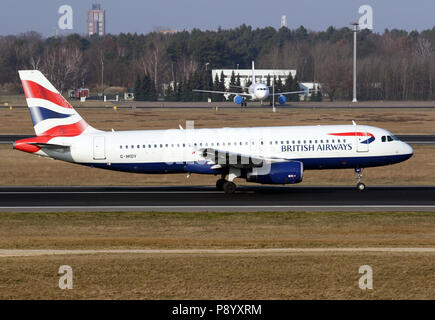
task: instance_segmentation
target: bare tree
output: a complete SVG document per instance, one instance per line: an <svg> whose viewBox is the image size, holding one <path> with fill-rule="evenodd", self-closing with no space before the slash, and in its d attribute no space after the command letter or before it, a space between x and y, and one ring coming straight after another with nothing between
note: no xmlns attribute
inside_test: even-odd
<svg viewBox="0 0 435 320"><path fill-rule="evenodd" d="M41 69L55 86L62 93L66 88L74 83L76 84L80 79L85 71L82 65L83 55L80 49L75 47L73 48L68 48L60 46L56 46L46 50L42 59Z"/></svg>

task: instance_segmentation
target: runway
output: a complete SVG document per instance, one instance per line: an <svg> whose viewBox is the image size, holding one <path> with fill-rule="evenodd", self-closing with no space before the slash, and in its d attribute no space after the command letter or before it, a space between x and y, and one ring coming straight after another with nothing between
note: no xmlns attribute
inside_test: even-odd
<svg viewBox="0 0 435 320"><path fill-rule="evenodd" d="M425 145L423 144L430 145L435 144L435 135L397 135L397 137L401 140L410 144L417 145ZM0 144L11 144L15 141L26 138L33 137L32 135L0 135Z"/></svg>
<svg viewBox="0 0 435 320"><path fill-rule="evenodd" d="M380 211L435 211L435 186L417 187L396 186L392 187L368 187L363 191L358 191L353 187L334 187L330 186L320 187L298 186L240 186L235 194L227 195L210 186L198 187L175 187L0 187L0 211L37 212L62 211L86 211L90 212L105 211L287 211L291 210L310 211Z"/></svg>

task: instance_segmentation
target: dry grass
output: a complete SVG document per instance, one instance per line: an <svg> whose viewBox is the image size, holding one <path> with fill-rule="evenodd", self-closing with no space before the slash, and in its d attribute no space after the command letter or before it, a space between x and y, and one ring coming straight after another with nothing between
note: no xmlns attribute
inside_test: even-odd
<svg viewBox="0 0 435 320"><path fill-rule="evenodd" d="M159 213L155 212L143 213L126 213L1 213L0 218L0 249L7 249L120 249L163 248L177 249L184 248L262 248L285 247L383 247L399 246L414 247L421 246L430 247L435 246L435 221L433 213L320 213L298 213L290 212L268 213Z"/></svg>
<svg viewBox="0 0 435 320"><path fill-rule="evenodd" d="M0 299L435 299L434 255L413 254L311 254L227 255L124 255L120 256L99 254L69 257L2 258L0 269ZM358 288L359 266L367 264L373 268L374 276L374 289L366 292ZM59 275L57 274L59 266L67 264L73 268L74 286L72 290L62 290L58 288Z"/></svg>
<svg viewBox="0 0 435 320"><path fill-rule="evenodd" d="M348 123L354 118L360 123L368 124L386 128L397 134L434 134L433 123L435 123L435 110L395 110L391 109L379 110L353 110L343 109L313 110L281 109L275 115L268 110L248 109L241 111L237 109L221 109L217 112L211 109L139 109L135 110L125 109L115 111L108 109L83 109L79 111L91 125L105 130L152 129L176 128L180 123L184 125L185 121L194 119L196 128L211 127L221 127L283 125L331 124ZM139 175L93 169L37 157L17 151L12 151L10 146L4 145L0 147L0 169L1 185L214 185L216 179L212 176L193 175L187 180L184 174L170 175ZM370 185L408 184L413 185L432 185L434 181L435 149L431 146L417 146L413 158L405 162L392 166L366 169L364 180ZM0 109L0 134L34 134L28 110L24 109ZM304 176L304 185L353 185L355 181L353 170L336 170L332 176L331 171L307 171ZM34 174L34 168L38 168L38 175Z"/></svg>
<svg viewBox="0 0 435 320"><path fill-rule="evenodd" d="M208 109L188 108L178 108L126 109L119 109L115 111L109 108L93 109L78 109L79 113L94 127L104 130L134 130L178 128L179 124L185 125L185 120L195 120L195 128L218 127L235 127L308 125L329 124L347 124L354 120L361 124L377 126L387 129L396 134L434 134L435 110L429 109L358 109L354 110L350 108L332 109L294 109L290 108L280 109L273 114L268 106L263 109L221 109L216 111L213 106ZM0 108L0 134L34 134L29 112L26 108L18 108L11 110L7 108Z"/></svg>
<svg viewBox="0 0 435 320"><path fill-rule="evenodd" d="M237 254L104 254L0 258L0 299L435 299L435 255L430 253L350 253L285 253ZM432 213L210 213L156 213L30 213L26 214L4 213L0 214L0 248L166 248L247 248L295 246L317 247L382 246L433 247L435 243L435 221ZM374 270L374 290L364 292L358 288L359 266L368 264ZM69 265L73 268L74 288L66 291L58 289L59 265Z"/></svg>

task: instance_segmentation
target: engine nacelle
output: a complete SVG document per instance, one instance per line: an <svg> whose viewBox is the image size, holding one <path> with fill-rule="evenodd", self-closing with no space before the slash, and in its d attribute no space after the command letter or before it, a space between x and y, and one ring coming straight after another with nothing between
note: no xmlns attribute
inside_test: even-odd
<svg viewBox="0 0 435 320"><path fill-rule="evenodd" d="M301 182L303 178L303 163L298 161L290 161L288 162L273 163L268 165L266 164L260 168L253 168L247 175L246 181L253 182L264 184L292 184Z"/></svg>
<svg viewBox="0 0 435 320"><path fill-rule="evenodd" d="M241 104L243 102L243 98L241 96L237 95L236 95L233 100L235 104Z"/></svg>
<svg viewBox="0 0 435 320"><path fill-rule="evenodd" d="M279 104L283 104L286 103L286 97L282 95L281 94L278 98L278 100Z"/></svg>

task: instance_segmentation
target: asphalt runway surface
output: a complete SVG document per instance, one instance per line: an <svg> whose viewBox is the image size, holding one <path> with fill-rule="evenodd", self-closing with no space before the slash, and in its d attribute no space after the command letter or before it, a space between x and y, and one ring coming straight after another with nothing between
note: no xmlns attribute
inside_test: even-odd
<svg viewBox="0 0 435 320"><path fill-rule="evenodd" d="M435 211L435 186L419 187L400 186L384 187L368 187L363 191L359 191L354 187L342 187L330 186L320 187L298 186L239 186L235 194L227 195L213 187L206 186L190 187L93 187L78 187L0 187L0 211L36 211L40 212L59 211L287 211L291 210L314 211L332 211L336 210L367 211Z"/></svg>
<svg viewBox="0 0 435 320"><path fill-rule="evenodd" d="M412 144L435 144L435 135L397 135L398 138L403 141ZM0 135L0 144L11 144L15 141L26 138L33 137L33 135Z"/></svg>

